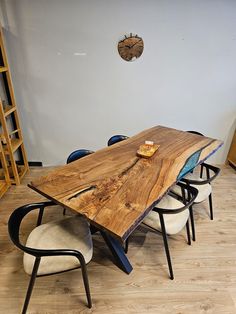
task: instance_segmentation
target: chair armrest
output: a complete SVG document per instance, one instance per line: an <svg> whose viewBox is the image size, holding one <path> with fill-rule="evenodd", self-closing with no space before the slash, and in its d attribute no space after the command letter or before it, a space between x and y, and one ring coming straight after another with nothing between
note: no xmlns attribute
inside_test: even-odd
<svg viewBox="0 0 236 314"><path fill-rule="evenodd" d="M45 207L47 207L57 205L52 201L44 201L46 202L42 202L27 204L22 206L14 210L10 217L8 221L8 230L10 237L12 241L16 246L24 251L25 246L21 244L19 235L20 233L20 226L22 221L27 214L33 210L38 209L39 209L39 214L37 222L37 226L41 223L43 212Z"/></svg>
<svg viewBox="0 0 236 314"><path fill-rule="evenodd" d="M67 249L46 249L48 250L42 249L38 249L27 247L25 247L25 252L32 255L36 257L40 257L53 256L73 256L79 259L80 263L86 264L85 261L83 254L81 252L77 250Z"/></svg>
<svg viewBox="0 0 236 314"><path fill-rule="evenodd" d="M209 179L210 177L212 181L218 174L219 174L221 169L217 167L206 163L202 163L202 167L206 168L207 171L212 170L210 171L214 172L214 174L211 178L209 175Z"/></svg>
<svg viewBox="0 0 236 314"><path fill-rule="evenodd" d="M202 162L201 167L206 169L207 177L207 179L197 180L190 179L186 178L181 178L181 182L184 182L191 185L203 185L209 183L215 179L218 175L220 171L220 168L204 163L203 164ZM211 177L210 175L210 171L214 173Z"/></svg>
<svg viewBox="0 0 236 314"><path fill-rule="evenodd" d="M39 217L42 213L45 207L58 205L51 201L46 201L44 202L34 203L25 205L18 208L12 213L9 219L8 224L8 229L10 237L13 243L20 249L25 252L38 258L45 256L61 256L65 255L74 256L79 259L81 264L86 264L82 253L77 250L66 249L38 249L26 246L20 242L19 234L20 228L21 223L24 217L31 211L36 209L40 209Z"/></svg>

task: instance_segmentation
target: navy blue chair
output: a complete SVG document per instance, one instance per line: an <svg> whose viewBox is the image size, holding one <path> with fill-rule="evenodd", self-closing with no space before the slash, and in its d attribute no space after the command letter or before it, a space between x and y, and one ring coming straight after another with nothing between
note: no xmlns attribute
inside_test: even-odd
<svg viewBox="0 0 236 314"><path fill-rule="evenodd" d="M90 154L94 153L95 152L90 150L84 149L80 149L73 151L68 157L66 163L68 164L79 159L84 157Z"/></svg>
<svg viewBox="0 0 236 314"><path fill-rule="evenodd" d="M111 137L108 141L107 145L110 146L118 142L128 139L130 137L128 137L124 135L115 135Z"/></svg>

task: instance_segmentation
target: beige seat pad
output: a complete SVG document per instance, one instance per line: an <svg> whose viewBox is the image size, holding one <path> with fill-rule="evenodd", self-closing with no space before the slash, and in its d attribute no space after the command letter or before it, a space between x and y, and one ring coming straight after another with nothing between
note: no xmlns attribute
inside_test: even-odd
<svg viewBox="0 0 236 314"><path fill-rule="evenodd" d="M186 224L187 221L189 216L189 210L187 209L179 213L173 214L163 214L164 218L166 230L167 234L171 235L180 232ZM184 204L172 197L168 195L164 196L157 206L159 208L172 209L176 209L180 208L184 206ZM145 224L159 231L161 231L161 226L160 222L159 215L156 211L151 211L145 218L143 221Z"/></svg>
<svg viewBox="0 0 236 314"><path fill-rule="evenodd" d="M86 264L91 260L93 252L92 239L88 223L82 216L75 216L69 218L44 224L37 227L31 232L27 240L26 246L39 249L70 249L77 250L83 254ZM75 257L71 256L51 256L47 257L42 257L37 275L43 275L72 269L80 266L79 260ZM35 258L34 256L25 253L23 258L24 268L27 274L31 274Z"/></svg>

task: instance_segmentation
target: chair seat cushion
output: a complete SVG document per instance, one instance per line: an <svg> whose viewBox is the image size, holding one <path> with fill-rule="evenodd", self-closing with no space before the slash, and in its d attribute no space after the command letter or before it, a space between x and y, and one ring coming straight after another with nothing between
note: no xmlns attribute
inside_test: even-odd
<svg viewBox="0 0 236 314"><path fill-rule="evenodd" d="M91 260L93 252L92 240L89 226L85 218L78 216L74 216L69 218L44 224L37 227L31 232L26 242L26 246L39 249L70 249L77 250L83 254L86 264ZM79 260L73 256L48 256L42 258L39 266L38 275L50 274L75 268L80 266ZM24 256L23 260L25 272L31 275L35 257L24 252Z"/></svg>
<svg viewBox="0 0 236 314"><path fill-rule="evenodd" d="M186 224L187 221L189 216L189 210L188 208L179 213L173 214L163 214L165 223L166 233L170 235L175 234L181 231ZM168 195L163 197L157 206L158 208L169 209L176 209L180 208L184 206L184 204L172 197ZM161 226L158 212L152 211L144 218L143 223L159 231L161 231Z"/></svg>
<svg viewBox="0 0 236 314"><path fill-rule="evenodd" d="M190 185L194 187L198 190L198 194L194 202L195 203L199 203L207 199L208 197L212 192L212 188L210 184L208 183L201 185L196 185L192 184ZM198 174L190 173L183 178L194 180L198 181L200 182L205 180L203 179L201 179ZM181 189L179 186L175 185L171 190L173 191L177 194L181 195Z"/></svg>

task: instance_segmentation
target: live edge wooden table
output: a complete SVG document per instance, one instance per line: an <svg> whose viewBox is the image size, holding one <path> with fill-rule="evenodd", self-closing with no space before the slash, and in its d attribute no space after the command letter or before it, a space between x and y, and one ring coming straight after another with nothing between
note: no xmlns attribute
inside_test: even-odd
<svg viewBox="0 0 236 314"><path fill-rule="evenodd" d="M74 162L57 168L45 176L39 178L29 184L31 188L53 201L86 217L91 224L100 230L118 265L127 273L132 272L132 267L121 245L141 222L148 213L177 181L196 166L204 161L222 145L221 141L162 126L155 126L114 145L107 147ZM137 156L136 151L147 140L152 141L160 146L156 153L148 159Z"/></svg>

